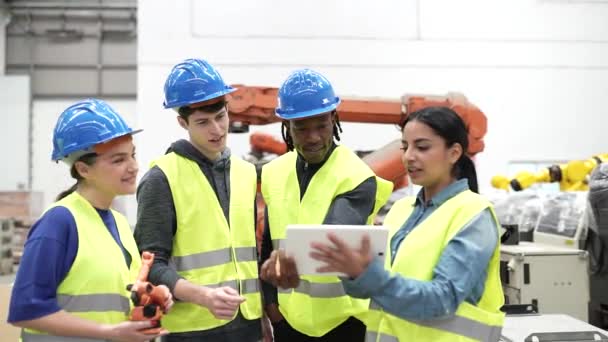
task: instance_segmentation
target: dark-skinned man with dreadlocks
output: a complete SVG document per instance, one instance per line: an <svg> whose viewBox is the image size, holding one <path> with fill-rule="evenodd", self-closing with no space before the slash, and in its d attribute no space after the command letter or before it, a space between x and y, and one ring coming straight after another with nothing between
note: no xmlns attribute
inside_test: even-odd
<svg viewBox="0 0 608 342"><path fill-rule="evenodd" d="M281 242L285 237L287 224L333 224L356 225L370 224L378 210L387 201L392 189L392 184L375 176L373 172L357 155L347 148L337 144L341 130L337 110L340 100L335 94L332 85L324 76L312 70L305 69L293 72L279 89L276 115L282 119L282 134L289 151L264 166L262 170L262 191L266 204L265 227L262 246L260 275L265 282L263 286L266 313L273 325L275 341L364 341L365 327L360 319L367 310L369 302L346 295L338 276L299 276L292 258L286 256L280 248ZM280 260L280 269L277 273L277 256Z"/></svg>

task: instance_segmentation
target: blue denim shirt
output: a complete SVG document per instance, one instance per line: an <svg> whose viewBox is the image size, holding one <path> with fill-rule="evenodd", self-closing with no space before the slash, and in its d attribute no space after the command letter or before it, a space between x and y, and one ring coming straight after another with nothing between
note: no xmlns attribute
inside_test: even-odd
<svg viewBox="0 0 608 342"><path fill-rule="evenodd" d="M483 294L487 272L487 266L498 241L498 228L490 210L485 209L464 226L447 245L433 271L432 281L422 281L404 277L398 274L392 275L377 258L372 262L364 273L354 280L342 279L346 291L349 295L359 298L370 298L386 311L401 318L411 320L425 320L444 317L453 314L461 303L465 300L475 306ZM402 242L409 233L446 201L463 191L468 190L467 179L461 179L451 184L433 197L429 202L425 204L423 189L418 194L413 212L400 229L395 233L390 242L392 263Z"/></svg>

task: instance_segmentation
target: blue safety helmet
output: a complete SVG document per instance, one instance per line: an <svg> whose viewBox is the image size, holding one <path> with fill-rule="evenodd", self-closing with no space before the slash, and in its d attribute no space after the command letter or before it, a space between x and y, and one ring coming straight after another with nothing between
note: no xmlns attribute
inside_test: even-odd
<svg viewBox="0 0 608 342"><path fill-rule="evenodd" d="M90 98L77 102L66 109L61 113L59 117L53 133L53 145L52 160L57 161L65 159L72 159L76 155L81 155L92 152L94 146L128 134L134 134L140 132L141 130L136 131L129 127L122 117L104 101Z"/></svg>
<svg viewBox="0 0 608 342"><path fill-rule="evenodd" d="M225 83L218 71L206 61L201 59L187 59L173 67L165 83L164 90L165 96L164 107L177 109L181 107L213 99L227 94L236 90Z"/></svg>
<svg viewBox="0 0 608 342"><path fill-rule="evenodd" d="M297 119L309 117L333 111L338 107L340 100L335 94L332 86L328 80L322 75L310 69L304 69L293 72L281 86L278 93L278 106L275 111L276 115L282 119L287 120Z"/></svg>

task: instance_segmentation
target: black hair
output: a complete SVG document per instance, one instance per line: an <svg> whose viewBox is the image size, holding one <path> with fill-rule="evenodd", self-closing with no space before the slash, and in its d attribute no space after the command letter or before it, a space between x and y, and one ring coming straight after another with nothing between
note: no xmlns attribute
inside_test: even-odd
<svg viewBox="0 0 608 342"><path fill-rule="evenodd" d="M289 120L283 120L281 128L282 137L287 146L287 151L293 151L294 147L293 140L289 132ZM337 112L335 110L330 113L334 116L333 137L338 141L340 141L340 133L342 133L342 130Z"/></svg>
<svg viewBox="0 0 608 342"><path fill-rule="evenodd" d="M441 106L435 106L422 109L410 114L400 126L402 130L408 122L418 121L427 125L438 135L442 137L445 141L447 146L449 147L456 143L460 144L462 148L462 154L452 169L452 175L457 179L467 178L470 190L477 193L479 192L476 171L474 163L466 154L468 147L468 131L464 122L460 116L450 108Z"/></svg>
<svg viewBox="0 0 608 342"><path fill-rule="evenodd" d="M227 103L225 99L221 99L220 101L207 105L195 108L192 108L188 106L185 106L178 108L178 112L179 116L183 118L188 123L189 116L196 111L201 111L207 113L213 113L217 112L226 106Z"/></svg>
<svg viewBox="0 0 608 342"><path fill-rule="evenodd" d="M76 183L66 190L62 191L56 198L56 202L66 197L76 191L77 187L79 183L83 178L78 172L75 166L76 162L83 162L89 166L93 165L96 161L97 153L89 153L82 156L77 160L74 163L71 167L70 172L72 178L76 179Z"/></svg>

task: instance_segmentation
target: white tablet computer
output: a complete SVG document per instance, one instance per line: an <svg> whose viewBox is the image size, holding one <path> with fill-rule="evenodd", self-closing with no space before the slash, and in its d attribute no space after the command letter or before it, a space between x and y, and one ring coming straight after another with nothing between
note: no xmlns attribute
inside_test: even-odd
<svg viewBox="0 0 608 342"><path fill-rule="evenodd" d="M362 237L366 234L370 237L371 247L371 251L374 256L380 258L384 263L388 237L388 228L383 226L361 225L287 225L286 240L284 246L286 253L294 257L299 274L304 275L335 275L344 276L344 274L338 273L319 273L315 270L325 264L321 262L313 259L309 256L312 250L310 246L312 242L319 242L331 244L326 235L331 232L334 233L346 242L352 248L360 248Z"/></svg>

